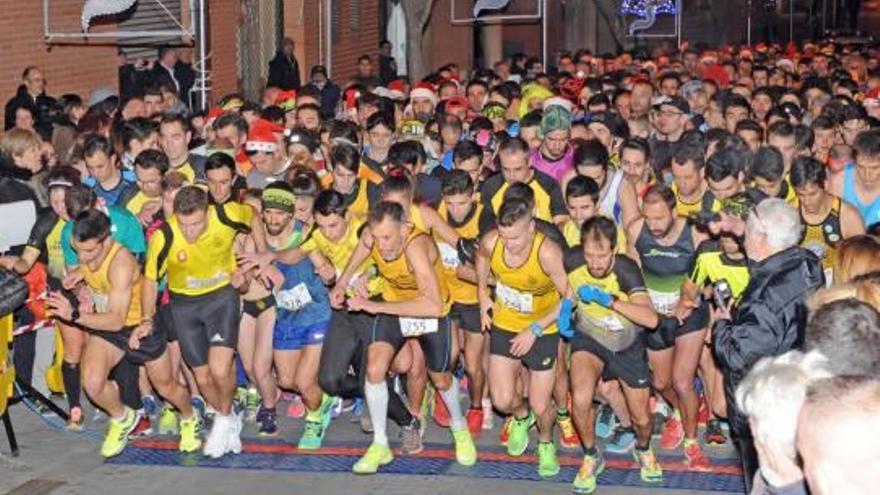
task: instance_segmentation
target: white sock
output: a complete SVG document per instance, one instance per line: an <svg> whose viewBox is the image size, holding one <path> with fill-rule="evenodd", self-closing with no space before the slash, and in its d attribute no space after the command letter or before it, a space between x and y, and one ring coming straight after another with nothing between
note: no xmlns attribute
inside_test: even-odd
<svg viewBox="0 0 880 495"><path fill-rule="evenodd" d="M374 436L373 442L382 445L388 446L388 440L386 430L386 423L388 403L388 388L386 382L383 381L376 384L366 381L364 387L365 397L373 426Z"/></svg>
<svg viewBox="0 0 880 495"><path fill-rule="evenodd" d="M467 426L464 418L459 400L459 381L453 376L451 380L451 385L446 391L440 391L441 396L450 414L450 427L455 430L465 429Z"/></svg>

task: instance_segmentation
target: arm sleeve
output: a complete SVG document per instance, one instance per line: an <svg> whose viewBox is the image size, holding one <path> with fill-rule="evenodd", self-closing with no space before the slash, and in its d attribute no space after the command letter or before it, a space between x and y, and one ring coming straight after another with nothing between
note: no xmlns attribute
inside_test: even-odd
<svg viewBox="0 0 880 495"><path fill-rule="evenodd" d="M558 184L554 181L548 191L550 198L550 208L552 216L567 215L568 213L561 190Z"/></svg>
<svg viewBox="0 0 880 495"><path fill-rule="evenodd" d="M46 253L46 239L54 227L58 219L57 215L50 209L44 209L39 215L35 223L32 228L27 242L27 246L34 248L42 253Z"/></svg>

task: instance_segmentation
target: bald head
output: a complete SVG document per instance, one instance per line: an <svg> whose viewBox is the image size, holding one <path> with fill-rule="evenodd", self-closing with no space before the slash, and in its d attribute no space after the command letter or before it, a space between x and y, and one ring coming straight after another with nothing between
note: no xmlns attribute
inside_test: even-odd
<svg viewBox="0 0 880 495"><path fill-rule="evenodd" d="M806 399L798 419L797 446L804 463L804 471L812 493L816 495L866 495L876 493L880 483L880 393L880 381L871 377L841 376L817 381L808 388Z"/></svg>

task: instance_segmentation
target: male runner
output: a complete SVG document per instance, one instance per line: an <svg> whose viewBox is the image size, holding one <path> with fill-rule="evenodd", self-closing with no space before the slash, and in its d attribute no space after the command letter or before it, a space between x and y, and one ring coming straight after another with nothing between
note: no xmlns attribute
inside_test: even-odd
<svg viewBox="0 0 880 495"><path fill-rule="evenodd" d="M90 209L80 214L74 221L73 242L80 264L79 269L65 279L66 288L70 290L83 280L91 293L95 311L79 311L62 293L52 293L48 299L50 308L58 318L85 328L95 336L88 341L83 357L84 387L89 397L111 417L107 434L101 448L101 455L108 458L120 454L127 444L129 433L137 426L138 417L133 410L121 403L117 386L108 380L111 370L123 359L145 366L149 378L157 391L181 412L181 437L179 447L182 452L194 452L202 446L199 436L200 420L191 407L187 390L173 376L170 357L165 348L165 335L153 330L152 317L141 315L141 280L140 268L132 255L110 236L111 224L109 218L100 211Z"/></svg>
<svg viewBox="0 0 880 495"><path fill-rule="evenodd" d="M685 218L676 214L676 198L671 189L660 184L649 187L643 199L643 218L628 226L629 255L641 264L648 292L655 309L660 315L676 317L664 319L659 329L647 335L647 341L655 388L676 410L665 425L660 446L665 449L674 449L685 440L685 454L692 469L707 469L708 463L696 440L698 399L694 386L694 381L709 317L707 305L684 307L680 301L680 287L689 274L702 235Z"/></svg>
<svg viewBox="0 0 880 495"><path fill-rule="evenodd" d="M643 329L657 326L658 318L653 309L638 265L626 255L617 254L617 227L609 218L594 217L584 222L580 245L568 251L565 262L569 285L577 289L578 301L575 312L574 333L571 343L571 377L574 418L585 453L582 465L573 483L574 493L592 493L596 486L596 477L604 470L604 461L597 448L592 405L599 380L619 379L637 438L634 455L641 467L642 481L657 482L662 479L662 471L650 447L652 420L650 408L650 373ZM560 326L565 327L571 317L564 307L560 316Z"/></svg>
<svg viewBox="0 0 880 495"><path fill-rule="evenodd" d="M377 315L374 323L372 340L367 349L365 395L374 429L374 440L364 456L352 468L356 474L371 474L393 460L385 431L388 400L387 374L395 355L409 338L417 338L425 354L430 378L449 409L457 462L463 465L473 465L476 461L476 451L458 400L458 381L452 378L453 361L451 328L446 317L450 306L448 289L442 279L442 263L440 255L431 238L412 227L406 219L404 209L397 203L382 201L371 210L368 226L347 266L331 293L331 301L338 307L344 299L344 292L355 270L369 257L375 262L384 284L381 301L375 301L356 295L347 300L348 309Z"/></svg>
<svg viewBox="0 0 880 495"><path fill-rule="evenodd" d="M192 369L200 390L208 403L217 411L212 428L204 447L204 454L215 459L229 452L240 453L241 418L231 410L236 380L233 362L240 321L240 298L238 288L245 284L244 274L237 270L233 246L236 235L248 233L253 211L249 206L232 202L221 205L208 205L208 194L198 187L186 186L179 191L174 200L174 215L167 221L167 227L153 234L150 240L145 267L144 289L155 299L156 282L163 275L167 275L171 299L170 307L183 358ZM145 308L145 317L152 317L152 308Z"/></svg>
<svg viewBox="0 0 880 495"><path fill-rule="evenodd" d="M560 247L536 231L532 210L527 202L519 199L506 199L497 212L498 228L485 234L481 241L476 263L482 330L491 331L489 375L490 389L493 405L502 412L513 415L507 446L508 455L521 456L528 447L528 430L537 422L539 432L538 471L541 477L555 476L560 471L551 434L555 417L551 401L553 393L559 345L559 338L555 322L559 311L560 294L568 295L569 289L565 276ZM515 386L522 365L529 370L528 404L523 401L523 394ZM495 300L489 299L489 274L496 281Z"/></svg>

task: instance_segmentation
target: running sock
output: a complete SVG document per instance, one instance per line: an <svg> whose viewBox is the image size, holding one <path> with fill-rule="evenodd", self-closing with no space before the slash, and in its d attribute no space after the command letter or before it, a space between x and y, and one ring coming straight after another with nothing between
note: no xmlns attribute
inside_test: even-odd
<svg viewBox="0 0 880 495"><path fill-rule="evenodd" d="M322 393L321 403L317 409L313 410L306 408L307 413L306 416L306 421L315 422L321 422L323 418L322 417L322 407L329 398L327 395Z"/></svg>
<svg viewBox="0 0 880 495"><path fill-rule="evenodd" d="M459 381L453 377L451 381L451 384L447 390L441 390L440 393L443 400L450 414L450 427L455 430L465 429L467 426L466 422L464 418L459 400Z"/></svg>
<svg viewBox="0 0 880 495"><path fill-rule="evenodd" d="M383 380L382 382L374 384L366 381L364 387L365 397L373 426L374 436L373 442L385 446L389 445L386 431L387 423L386 419L388 406L389 394L387 380Z"/></svg>
<svg viewBox="0 0 880 495"><path fill-rule="evenodd" d="M81 369L79 363L70 363L63 360L61 368L63 384L70 408L81 407Z"/></svg>
<svg viewBox="0 0 880 495"><path fill-rule="evenodd" d="M595 445L589 448L583 447L583 451L585 455L594 457L598 455L598 450Z"/></svg>
<svg viewBox="0 0 880 495"><path fill-rule="evenodd" d="M567 408L558 408L557 411L557 418L566 418L569 416L569 412Z"/></svg>

